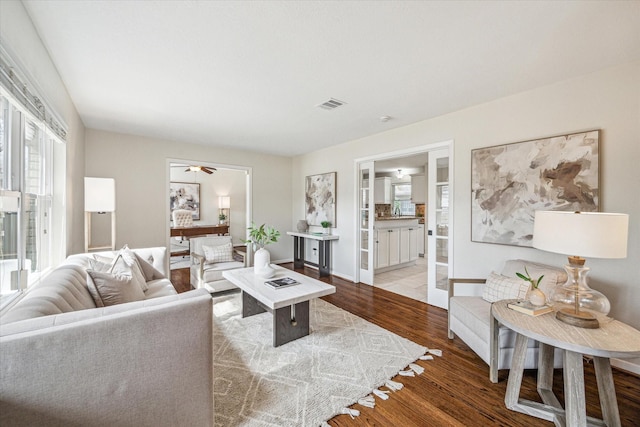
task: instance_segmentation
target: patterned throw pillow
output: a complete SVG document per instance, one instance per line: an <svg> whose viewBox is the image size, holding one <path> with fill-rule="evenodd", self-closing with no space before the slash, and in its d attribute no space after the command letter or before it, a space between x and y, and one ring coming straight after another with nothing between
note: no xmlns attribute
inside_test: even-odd
<svg viewBox="0 0 640 427"><path fill-rule="evenodd" d="M531 284L519 278L513 278L500 275L494 272L491 272L487 279L483 290L482 297L485 300L489 302L493 302L505 299L525 299Z"/></svg>
<svg viewBox="0 0 640 427"><path fill-rule="evenodd" d="M203 245L203 249L205 257L206 263L230 262L234 261L233 256L233 250L232 243L230 242L224 245L214 246L209 246Z"/></svg>

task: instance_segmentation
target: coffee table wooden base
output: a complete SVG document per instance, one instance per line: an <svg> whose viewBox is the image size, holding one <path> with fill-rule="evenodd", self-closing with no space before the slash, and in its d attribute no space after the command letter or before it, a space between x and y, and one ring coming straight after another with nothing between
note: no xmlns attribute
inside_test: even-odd
<svg viewBox="0 0 640 427"><path fill-rule="evenodd" d="M273 346L277 347L302 337L309 335L309 315L310 311L309 301L306 301L288 306L272 310L264 306L256 299L243 290L242 293L242 318L266 312L272 313L273 321Z"/></svg>

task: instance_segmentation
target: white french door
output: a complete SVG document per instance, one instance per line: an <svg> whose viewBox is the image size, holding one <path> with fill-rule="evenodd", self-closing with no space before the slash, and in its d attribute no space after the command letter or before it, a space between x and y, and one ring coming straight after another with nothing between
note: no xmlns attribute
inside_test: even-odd
<svg viewBox="0 0 640 427"><path fill-rule="evenodd" d="M374 162L368 161L359 164L358 178L359 182L358 191L358 242L359 248L358 252L359 272L359 278L360 282L373 286L374 272L374 216L375 212L374 195L374 183L375 179Z"/></svg>
<svg viewBox="0 0 640 427"><path fill-rule="evenodd" d="M428 171L428 202L427 206L428 284L427 302L438 307L447 308L449 268L450 236L450 182L449 149L440 149L429 152Z"/></svg>

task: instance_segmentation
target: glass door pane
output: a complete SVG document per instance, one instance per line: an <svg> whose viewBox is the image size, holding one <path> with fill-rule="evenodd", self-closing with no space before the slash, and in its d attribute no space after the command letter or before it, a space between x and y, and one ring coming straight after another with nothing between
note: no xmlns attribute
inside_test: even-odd
<svg viewBox="0 0 640 427"><path fill-rule="evenodd" d="M449 242L449 228L450 224L449 205L450 198L449 191L449 164L448 149L433 151L429 153L428 173L428 190L429 194L427 207L428 213L428 222L428 303L441 307L446 307L448 294L449 260L450 247Z"/></svg>
<svg viewBox="0 0 640 427"><path fill-rule="evenodd" d="M363 162L359 168L359 183L358 188L359 200L358 213L359 229L359 282L373 285L373 258L374 254L373 235L373 218L375 207L372 199L373 195L374 175L373 162Z"/></svg>

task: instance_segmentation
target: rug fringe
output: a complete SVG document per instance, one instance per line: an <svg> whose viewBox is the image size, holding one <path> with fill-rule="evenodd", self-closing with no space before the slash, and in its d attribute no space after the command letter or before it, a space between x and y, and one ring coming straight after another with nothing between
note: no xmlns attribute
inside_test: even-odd
<svg viewBox="0 0 640 427"><path fill-rule="evenodd" d="M411 372L415 372L417 375L421 375L424 371L425 369L422 367L414 363L409 364L409 366L411 370Z"/></svg>
<svg viewBox="0 0 640 427"><path fill-rule="evenodd" d="M390 389L390 390L395 392L396 391L401 390L404 386L402 383L390 380L388 380L385 382L385 386Z"/></svg>
<svg viewBox="0 0 640 427"><path fill-rule="evenodd" d="M383 400L387 400L389 398L388 394L390 393L389 391L385 391L377 389L373 389L373 394Z"/></svg>
<svg viewBox="0 0 640 427"><path fill-rule="evenodd" d="M386 382L382 385L391 391L381 390L378 388L372 390L372 393L358 400L356 403L364 407L371 408L375 408L376 403L374 395L383 400L389 399L389 394L400 390L405 386L401 383L390 379L385 381ZM415 363L410 363L407 369L399 371L397 375L408 377L415 377L415 375L421 375L426 369ZM419 357L418 360L432 360L434 359L433 355L440 357L442 356L442 350L434 349L426 349L425 354ZM353 419L360 415L360 411L356 409L346 407L341 409L340 414L347 414ZM329 424L325 420L320 427L329 427Z"/></svg>
<svg viewBox="0 0 640 427"><path fill-rule="evenodd" d="M365 407L372 408L376 407L375 406L375 398L370 394L366 396L360 399L359 399L357 403Z"/></svg>
<svg viewBox="0 0 640 427"><path fill-rule="evenodd" d="M342 408L341 413L341 414L345 414L350 415L350 416L353 420L355 416L356 417L360 415L360 411L359 410L345 407L346 408Z"/></svg>

